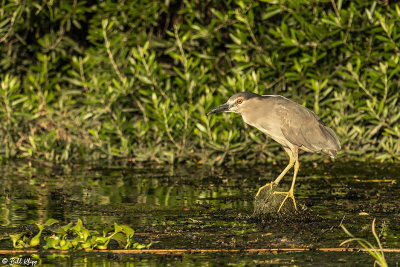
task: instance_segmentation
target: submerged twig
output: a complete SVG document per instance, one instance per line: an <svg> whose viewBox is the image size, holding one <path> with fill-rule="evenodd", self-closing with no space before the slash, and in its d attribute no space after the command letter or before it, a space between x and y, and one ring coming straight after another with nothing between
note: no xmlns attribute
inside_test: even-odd
<svg viewBox="0 0 400 267"><path fill-rule="evenodd" d="M335 247L331 248L319 248L315 249L307 248L278 248L256 249L156 249L134 250L127 249L107 250L97 250L83 251L79 253L104 253L127 254L174 254L197 253L263 253L276 253L280 252L285 253L291 253L312 251L331 252L368 252L368 249L352 248ZM43 251L38 250L31 250L0 250L0 254L20 254L39 253ZM395 253L400 253L400 248L398 249L377 249L378 252ZM45 253L70 253L74 251L68 250L46 250Z"/></svg>

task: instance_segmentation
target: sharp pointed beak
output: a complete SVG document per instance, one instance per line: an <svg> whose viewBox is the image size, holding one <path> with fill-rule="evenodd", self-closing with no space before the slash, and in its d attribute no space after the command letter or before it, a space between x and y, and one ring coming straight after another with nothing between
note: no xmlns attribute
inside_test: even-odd
<svg viewBox="0 0 400 267"><path fill-rule="evenodd" d="M229 111L229 106L226 102L225 104L219 106L213 109L209 112L206 114L209 115L214 113L225 112Z"/></svg>

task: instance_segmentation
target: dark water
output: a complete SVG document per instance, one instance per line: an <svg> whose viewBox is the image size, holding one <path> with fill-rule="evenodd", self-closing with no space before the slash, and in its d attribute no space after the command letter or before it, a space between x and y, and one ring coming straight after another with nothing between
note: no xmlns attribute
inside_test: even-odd
<svg viewBox="0 0 400 267"><path fill-rule="evenodd" d="M259 186L275 178L285 166L260 166L248 168L159 166L155 165L114 167L108 164L88 166L48 166L38 163L19 162L3 164L0 169L0 249L12 248L11 241L4 238L15 227L45 221L49 218L58 219L64 224L82 219L87 228L101 229L114 223L127 224L136 230L135 239L142 243L152 242L152 249L231 249L270 248L320 248L335 247L348 238L339 226L341 222L356 236L366 238L375 244L371 231L371 220L376 217L376 230L385 248L400 248L400 166L370 163L331 163L314 166L305 164L301 166L295 189L297 204L308 211L309 215L306 219L300 216L283 220L275 220L262 224L250 218L253 210L253 200ZM72 253L65 255L36 254L42 265L53 266L67 265L72 266L153 266L166 265L199 266L276 264L310 266L337 266L362 265L373 266L374 259L370 254L359 252L329 252L310 251L294 253L268 253L260 254L240 252L234 253L188 253L181 255L129 255ZM398 266L400 262L400 253L385 253L389 266ZM291 172L282 181L281 186L289 188L291 181ZM350 247L359 246L354 242Z"/></svg>

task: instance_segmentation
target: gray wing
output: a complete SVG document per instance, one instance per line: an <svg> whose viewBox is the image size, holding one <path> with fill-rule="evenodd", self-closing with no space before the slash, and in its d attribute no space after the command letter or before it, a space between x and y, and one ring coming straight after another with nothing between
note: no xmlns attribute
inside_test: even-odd
<svg viewBox="0 0 400 267"><path fill-rule="evenodd" d="M340 143L334 132L321 121L313 112L302 106L294 102L288 100L284 104L279 106L279 111L281 118L281 130L286 139L293 144L299 147L303 147L313 152L322 152L334 157L336 156L336 151L340 149Z"/></svg>

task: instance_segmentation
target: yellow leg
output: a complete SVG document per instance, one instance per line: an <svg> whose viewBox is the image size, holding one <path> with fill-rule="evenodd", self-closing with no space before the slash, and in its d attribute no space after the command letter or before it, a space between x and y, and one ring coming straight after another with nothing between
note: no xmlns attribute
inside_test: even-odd
<svg viewBox="0 0 400 267"><path fill-rule="evenodd" d="M287 166L275 180L275 181L265 184L264 186L260 187L256 195L256 197L258 196L263 189L269 186L272 188L273 185L277 185L287 172L291 169L295 162L296 161L290 149L288 148L284 148L284 149L289 156L290 160L288 165Z"/></svg>
<svg viewBox="0 0 400 267"><path fill-rule="evenodd" d="M295 208L297 211L297 207L294 195L294 188L295 182L297 175L299 167L299 162L297 157L296 156L296 161L294 167L294 172L292 184L288 192L275 192L272 194L286 194L286 196L282 202L278 210L278 214L279 213L285 202L288 198L291 198L293 202Z"/></svg>

